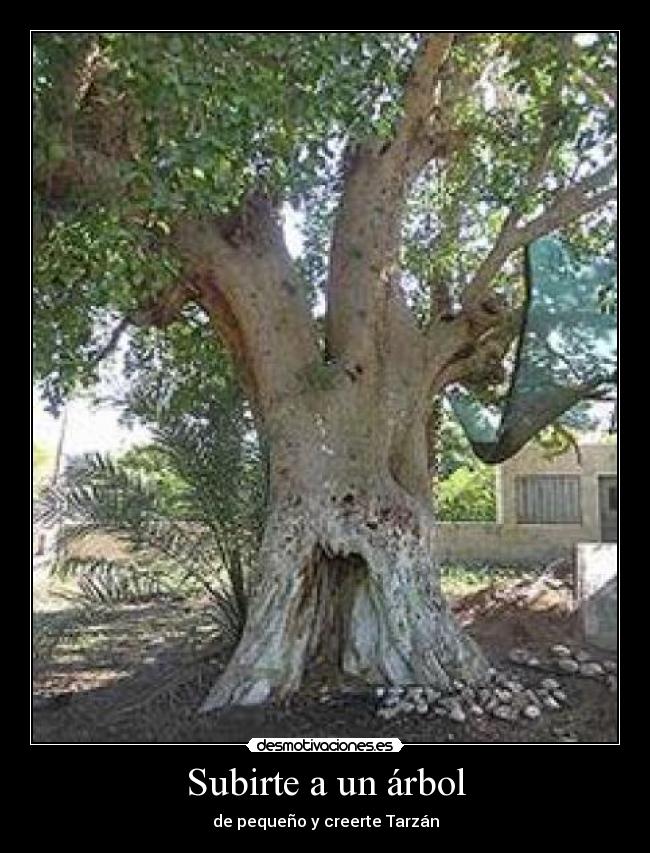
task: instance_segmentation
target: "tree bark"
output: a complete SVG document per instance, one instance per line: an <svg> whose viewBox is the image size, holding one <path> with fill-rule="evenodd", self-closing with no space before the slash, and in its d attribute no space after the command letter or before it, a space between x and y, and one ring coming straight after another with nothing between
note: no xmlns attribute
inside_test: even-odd
<svg viewBox="0 0 650 853"><path fill-rule="evenodd" d="M186 261L185 280L234 357L270 451L270 512L259 558L258 585L249 604L242 638L228 666L204 704L203 710L285 698L299 689L305 679L325 665L330 677L351 677L369 684L430 684L445 688L453 678L475 678L485 672L486 662L474 643L460 631L441 595L431 503L426 424L432 395L438 391L448 365L466 343L467 324L450 324L437 343L420 332L403 300L393 270L399 223L397 189L391 189L388 207L377 211L373 229L364 231L354 219L363 216L363 201L393 180L379 153L364 153L345 195L333 247L325 351L319 345L272 208L261 198L250 198L238 214L226 220L188 224L175 235Z"/></svg>
<svg viewBox="0 0 650 853"><path fill-rule="evenodd" d="M518 210L511 211L494 248L486 256L464 294L460 310L435 312L426 331L418 328L399 287L402 212L410 184L429 160L444 157L465 143L450 108L456 86L464 86L450 60L453 35L437 33L424 37L404 89L404 112L390 140L372 139L349 146L344 157L342 194L334 224L326 292L325 341L319 341L284 243L280 223L264 197L252 195L228 221L193 223L178 229L177 242L186 260L186 276L234 358L270 450L270 512L259 559L259 583L248 608L243 637L228 666L203 705L204 712L231 704L253 704L289 696L321 665L368 683L448 685L451 679L481 677L488 666L480 651L456 624L441 594L431 496L430 403L449 382L460 381L491 360L507 308L490 299L490 283L511 252L545 229L554 228L607 201L612 191L595 192L612 177L607 167L556 196L547 211L520 227ZM528 183L540 180L535 162Z"/></svg>
<svg viewBox="0 0 650 853"><path fill-rule="evenodd" d="M485 673L486 663L478 648L457 626L441 594L436 556L434 519L426 495L410 493L395 477L395 417L372 384L334 370L329 388L312 388L307 378L302 393L275 409L270 425L271 475L271 508L260 556L260 583L250 603L243 637L227 668L206 699L203 712L233 704L253 704L289 697L310 677L325 669L328 678L351 678L366 684L428 684L444 688L455 678L475 679ZM426 452L421 458L426 479Z"/></svg>

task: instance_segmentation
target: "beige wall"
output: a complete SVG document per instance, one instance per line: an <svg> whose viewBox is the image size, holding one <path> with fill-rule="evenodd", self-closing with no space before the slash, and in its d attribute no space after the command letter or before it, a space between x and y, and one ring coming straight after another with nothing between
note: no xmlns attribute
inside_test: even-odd
<svg viewBox="0 0 650 853"><path fill-rule="evenodd" d="M504 524L516 525L515 495L515 477L543 474L573 474L581 477L581 503L583 520L582 527L586 540L598 540L600 536L600 526L598 504L598 475L617 475L617 444L589 444L580 446L580 462L575 452L571 450L553 459L545 459L541 451L535 446L528 446L513 458L502 464L500 475L502 514L499 520ZM528 525L536 530L540 525ZM566 525L548 525L562 527Z"/></svg>
<svg viewBox="0 0 650 853"><path fill-rule="evenodd" d="M497 523L461 522L439 523L437 527L437 549L443 561L490 562L505 564L544 562L570 554L578 542L599 541L600 527L598 500L598 476L617 474L617 444L587 444L580 446L580 462L573 450L548 461L536 446L528 446L510 460L497 467L496 476L497 500ZM581 477L581 496L582 524L516 524L515 477L537 474L575 474Z"/></svg>

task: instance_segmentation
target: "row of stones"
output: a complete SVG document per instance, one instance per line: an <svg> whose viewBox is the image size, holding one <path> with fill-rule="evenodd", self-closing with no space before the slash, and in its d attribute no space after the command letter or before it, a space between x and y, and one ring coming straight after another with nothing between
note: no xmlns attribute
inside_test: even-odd
<svg viewBox="0 0 650 853"><path fill-rule="evenodd" d="M544 711L557 710L568 702L568 697L554 678L544 678L534 689L517 680L490 669L487 682L479 686L473 686L461 681L453 681L452 690L445 693L427 686L395 687L378 687L376 693L379 701L376 711L377 716L385 720L391 720L401 715L413 714L445 717L456 723L464 723L468 717L480 718L487 714L499 719L513 722L521 717L531 720L539 718Z"/></svg>
<svg viewBox="0 0 650 853"><path fill-rule="evenodd" d="M543 660L528 650L520 648L514 648L509 653L509 659L514 663L533 668L543 667L553 669L563 675L571 675L602 680L611 692L616 692L618 688L617 662L613 660L595 661L591 653L584 649L571 650L567 645L554 645L549 648L549 653Z"/></svg>
<svg viewBox="0 0 650 853"><path fill-rule="evenodd" d="M402 715L414 714L445 717L456 723L464 723L468 717L480 718L487 714L501 720L513 722L520 718L536 720L545 712L558 710L569 703L567 695L556 678L544 677L535 685L525 685L521 680L498 672L493 668L488 671L486 682L480 685L472 685L460 680L454 681L450 689L444 693L429 686L389 687L376 687L377 706L376 713L381 719L390 720ZM617 662L612 660L596 662L586 650L571 651L566 645L551 646L544 660L523 649L512 649L509 655L510 661L533 668L553 668L563 676L572 675L601 680L614 693L617 689Z"/></svg>

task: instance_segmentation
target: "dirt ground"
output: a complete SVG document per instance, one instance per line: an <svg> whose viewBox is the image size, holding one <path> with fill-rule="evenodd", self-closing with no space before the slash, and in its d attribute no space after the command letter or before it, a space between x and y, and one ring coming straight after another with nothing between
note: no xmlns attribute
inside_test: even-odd
<svg viewBox="0 0 650 853"><path fill-rule="evenodd" d="M204 603L154 602L110 608L80 608L41 606L34 615L33 742L238 743L260 736L397 736L404 742L602 742L617 742L617 693L611 693L601 680L563 675L546 668L549 646L560 642L574 649L584 649L570 605L570 589L556 580L551 587L530 578L495 581L474 590L453 584L447 590L459 621L482 647L495 667L532 687L551 673L568 696L566 705L535 720L503 721L487 715L457 723L445 717L406 715L387 722L377 717L375 696L349 686L323 694L323 685L313 684L288 706L229 710L218 714L198 715L197 708L225 664L226 654L212 638L210 607ZM541 666L535 669L510 663L507 653L514 647L524 647L539 656ZM590 648L593 661L606 656Z"/></svg>

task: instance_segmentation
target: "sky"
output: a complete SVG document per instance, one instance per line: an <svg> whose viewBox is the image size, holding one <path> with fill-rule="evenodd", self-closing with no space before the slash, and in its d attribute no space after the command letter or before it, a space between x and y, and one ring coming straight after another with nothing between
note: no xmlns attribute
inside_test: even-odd
<svg viewBox="0 0 650 853"><path fill-rule="evenodd" d="M75 399L67 404L63 454L69 456L92 452L122 452L134 444L147 442L149 434L144 427L128 428L118 422L120 410L114 407L106 405L98 407L93 406L85 399ZM63 417L55 418L46 412L36 391L33 395L33 442L54 452L60 437Z"/></svg>

